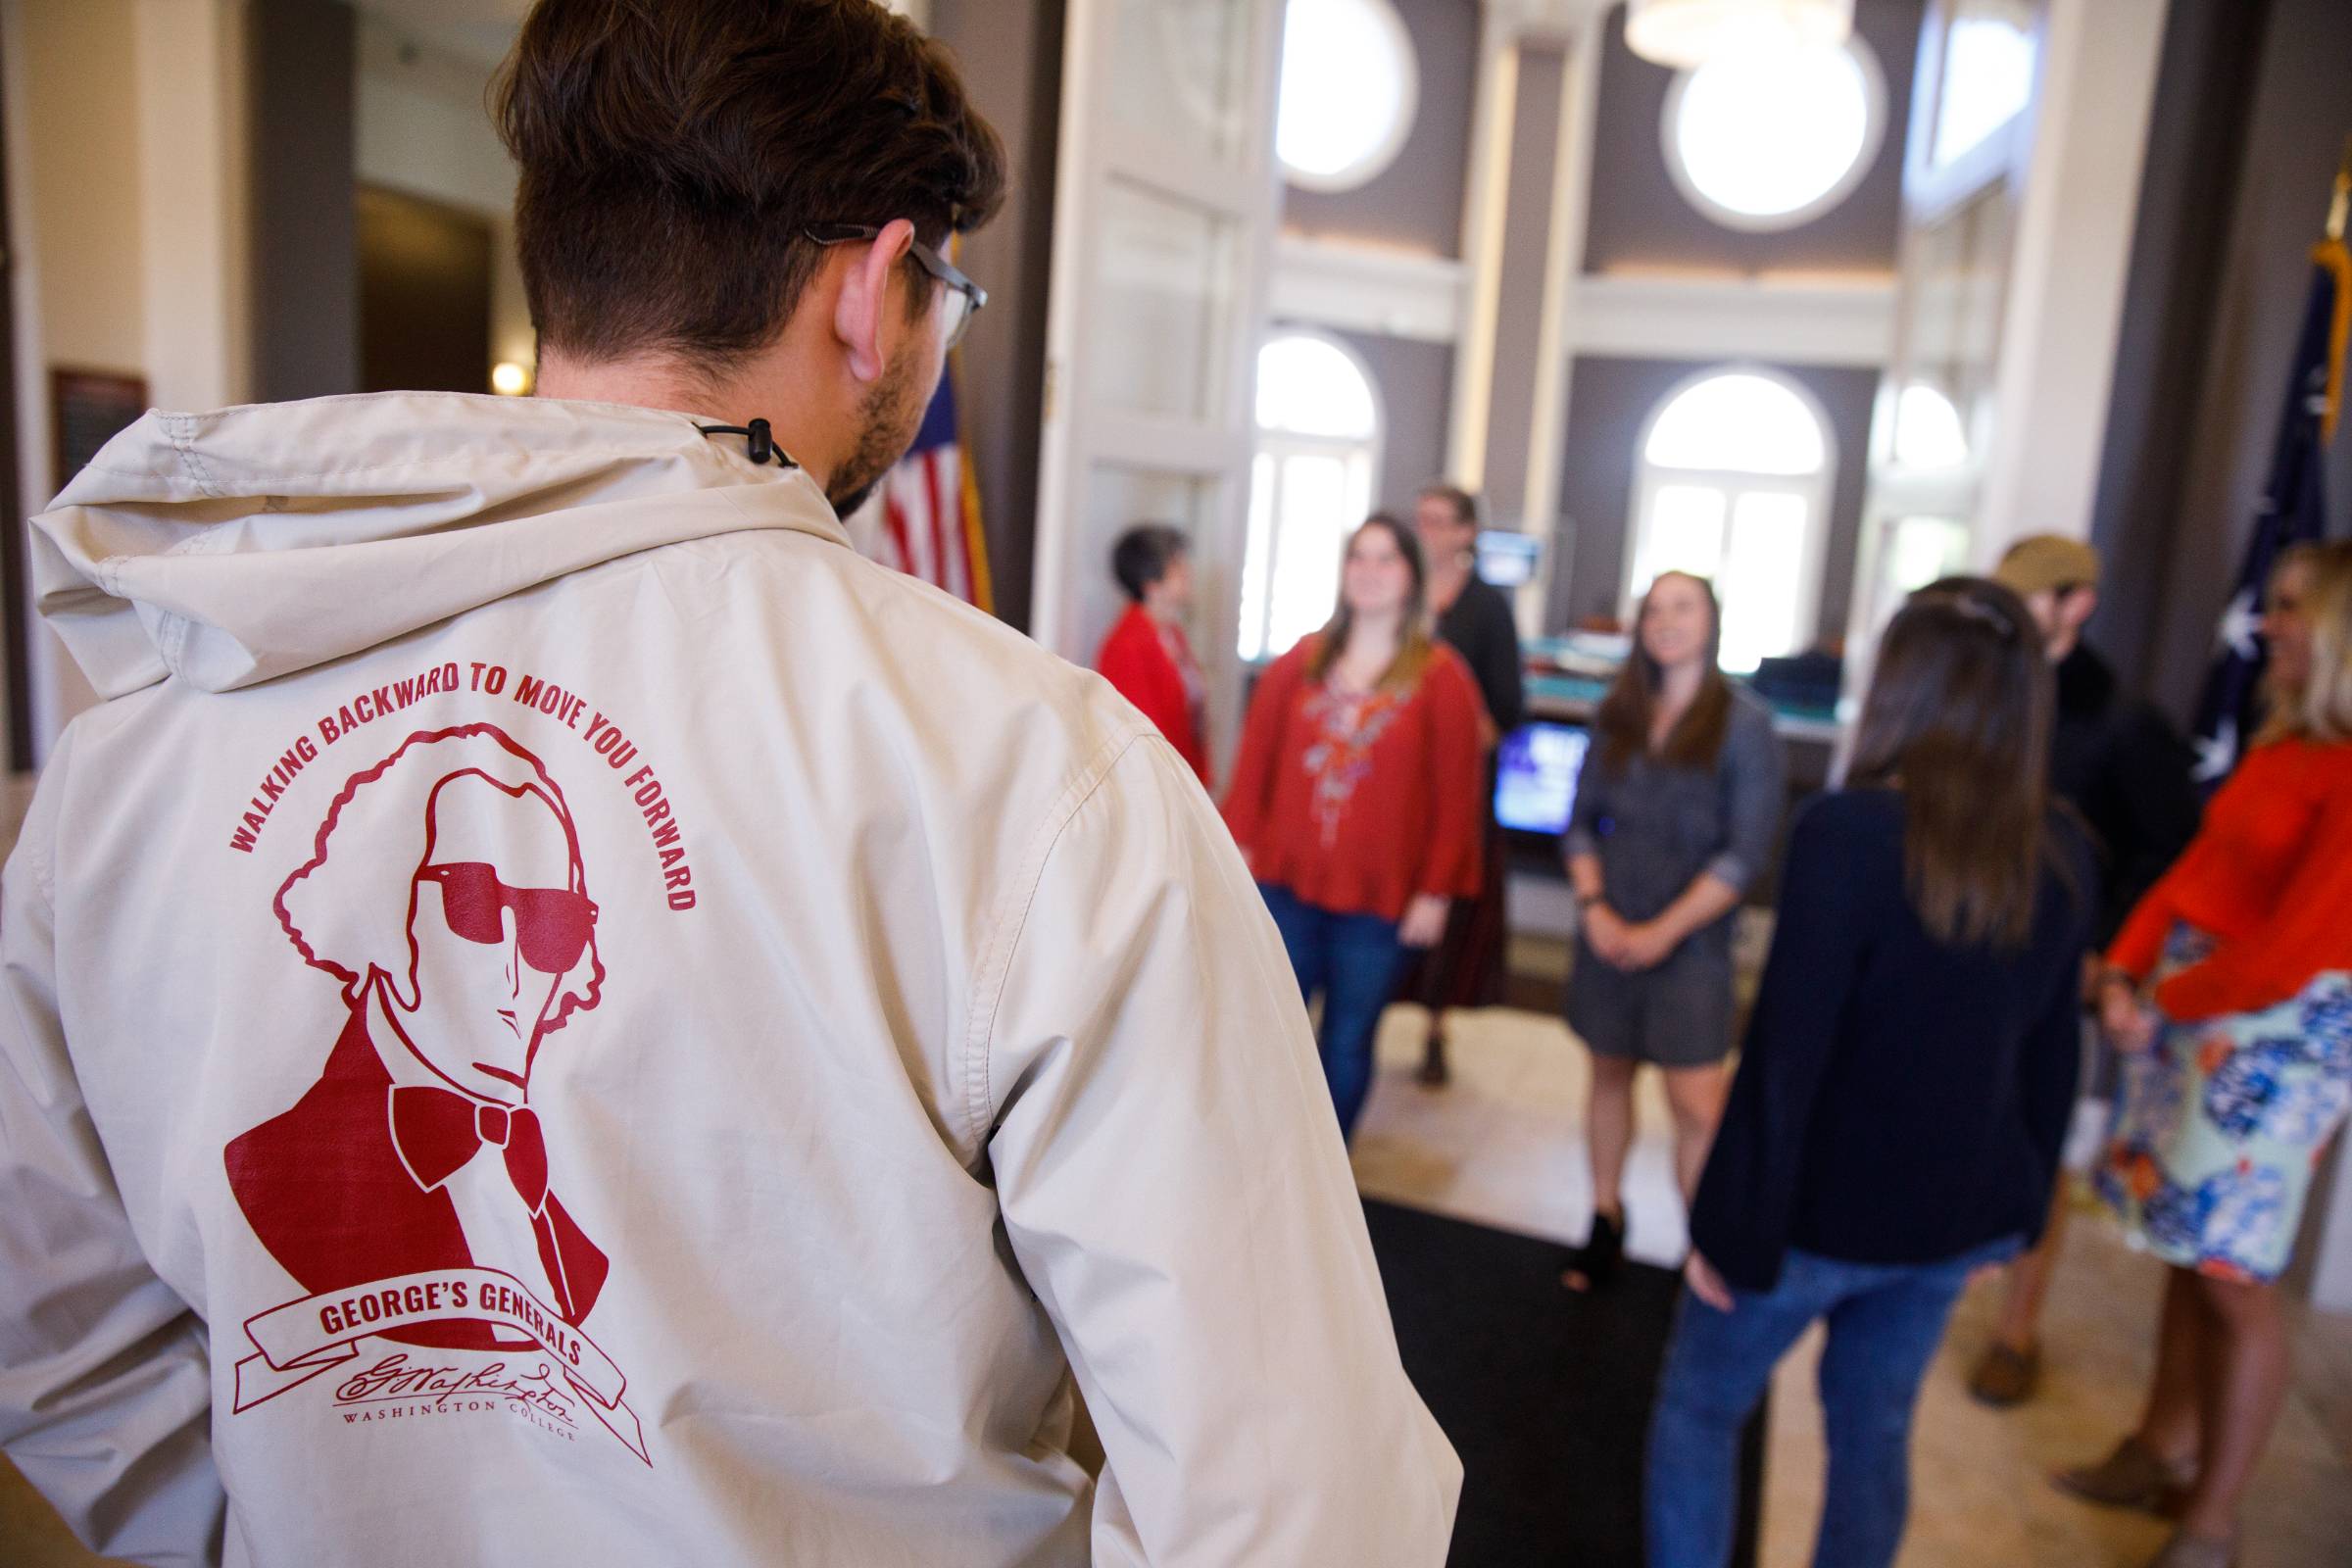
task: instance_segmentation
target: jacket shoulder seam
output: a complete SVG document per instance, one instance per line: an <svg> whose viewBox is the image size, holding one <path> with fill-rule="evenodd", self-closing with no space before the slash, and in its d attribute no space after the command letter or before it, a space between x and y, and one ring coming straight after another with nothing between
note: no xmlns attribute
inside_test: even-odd
<svg viewBox="0 0 2352 1568"><path fill-rule="evenodd" d="M996 1020L1017 944L1052 855L1064 832L1147 730L1130 723L1117 729L1098 746L1032 833L1008 887L996 902L974 969L972 1000L963 1036L963 1133L975 1154L984 1148L993 1105L990 1057Z"/></svg>

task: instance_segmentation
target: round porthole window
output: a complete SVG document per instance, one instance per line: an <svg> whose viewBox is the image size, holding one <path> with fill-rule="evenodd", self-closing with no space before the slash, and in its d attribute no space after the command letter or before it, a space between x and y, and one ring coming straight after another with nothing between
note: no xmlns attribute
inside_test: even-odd
<svg viewBox="0 0 2352 1568"><path fill-rule="evenodd" d="M1289 181L1309 190L1338 191L1360 187L1388 169L1404 145L1417 107L1417 68L1409 35L1390 0L1291 0L1287 8L1277 122L1276 152Z"/></svg>
<svg viewBox="0 0 2352 1568"><path fill-rule="evenodd" d="M1668 95L1662 128L1668 169L1685 197L1708 217L1729 227L1756 231L1790 228L1820 216L1853 193L1883 143L1886 113L1884 75L1866 44L1857 36L1843 45L1743 50L1678 76Z"/></svg>

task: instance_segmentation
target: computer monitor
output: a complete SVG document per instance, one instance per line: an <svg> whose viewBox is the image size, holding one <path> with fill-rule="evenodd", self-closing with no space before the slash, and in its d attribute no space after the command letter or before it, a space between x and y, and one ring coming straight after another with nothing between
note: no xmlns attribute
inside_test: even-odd
<svg viewBox="0 0 2352 1568"><path fill-rule="evenodd" d="M1491 585L1506 590L1521 587L1535 579L1542 558L1543 542L1537 537L1507 529L1488 529L1479 534L1476 547L1478 574Z"/></svg>
<svg viewBox="0 0 2352 1568"><path fill-rule="evenodd" d="M1586 727L1537 720L1520 726L1503 739L1498 761L1494 803L1497 822L1507 830L1556 836L1565 833L1573 808L1578 778L1592 737Z"/></svg>

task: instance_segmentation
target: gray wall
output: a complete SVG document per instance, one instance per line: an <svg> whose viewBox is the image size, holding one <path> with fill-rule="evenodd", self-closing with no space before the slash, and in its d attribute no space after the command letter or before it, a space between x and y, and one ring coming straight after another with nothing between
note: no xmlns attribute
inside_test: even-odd
<svg viewBox="0 0 2352 1568"><path fill-rule="evenodd" d="M1005 141L1012 182L1005 206L993 224L964 240L959 265L990 291L990 300L957 352L960 405L982 506L999 616L1025 630L1030 618L1062 49L1062 6L1055 0L933 0L932 32L955 53L972 98Z"/></svg>
<svg viewBox="0 0 2352 1568"><path fill-rule="evenodd" d="M356 17L347 7L311 0L254 0L249 21L251 218L253 250L254 396L264 402L351 393L360 389L360 315L355 178Z"/></svg>
<svg viewBox="0 0 2352 1568"><path fill-rule="evenodd" d="M1419 108L1405 143L1392 166L1369 183L1351 192L1318 193L1291 185L1284 192L1284 226L1302 233L1377 241L1451 257L1459 256L1478 54L1481 7L1476 0L1393 0L1412 41L1419 72Z"/></svg>
<svg viewBox="0 0 2352 1568"><path fill-rule="evenodd" d="M1640 436L1644 420L1675 385L1704 368L1690 363L1579 357L1573 368L1573 413L1563 459L1562 520L1553 545L1560 567L1554 574L1544 629L1557 631L1589 617L1617 615ZM1842 638L1849 611L1866 475L1867 441L1880 373L1874 369L1772 367L1810 391L1823 407L1831 425L1836 465L1817 626L1820 639Z"/></svg>
<svg viewBox="0 0 2352 1568"><path fill-rule="evenodd" d="M1747 272L1767 270L1887 270L1895 267L1903 151L1924 0L1856 0L1855 28L1877 55L1887 82L1887 122L1881 151L1859 187L1837 207L1810 222L1776 233L1748 234L1721 227L1690 205L1671 180L1661 138L1662 114L1674 73L1634 56L1624 45L1623 7L1616 8L1607 24L1595 126L1595 180L1588 222L1586 268L1592 271L1643 267L1706 268Z"/></svg>
<svg viewBox="0 0 2352 1568"><path fill-rule="evenodd" d="M1422 486L1443 478L1455 351L1450 345L1347 332L1333 332L1363 358L1374 381L1385 419L1383 458L1374 500L1375 507L1407 515Z"/></svg>
<svg viewBox="0 0 2352 1568"><path fill-rule="evenodd" d="M2352 122L2344 66L2352 60L2352 7L2339 0L2176 0L2161 72L2118 365L2117 388L2092 531L2109 560L2110 587L2090 631L2131 682L2186 721L2195 706L2220 610L2230 595L2265 479L2310 272L2307 252L2319 233L2332 173ZM2328 458L2331 533L2352 532L2352 440L2339 436Z"/></svg>

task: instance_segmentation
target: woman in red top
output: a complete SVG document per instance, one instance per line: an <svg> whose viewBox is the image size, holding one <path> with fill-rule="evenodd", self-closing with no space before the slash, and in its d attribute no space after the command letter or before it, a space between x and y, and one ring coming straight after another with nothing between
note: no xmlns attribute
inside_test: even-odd
<svg viewBox="0 0 2352 1568"><path fill-rule="evenodd" d="M1204 682L1183 626L1191 611L1193 583L1187 535L1165 524L1145 524L1129 529L1113 547L1112 571L1132 603L1101 646L1097 671L1157 726L1205 785L1209 782L1209 761L1202 735L1201 712Z"/></svg>
<svg viewBox="0 0 2352 1568"><path fill-rule="evenodd" d="M2099 995L2103 1024L2128 1057L2116 1129L2096 1181L2140 1245L2171 1264L2155 1380L2141 1424L2101 1465L2062 1476L2060 1484L2096 1501L2146 1507L2184 1502L2180 1531L2157 1561L2161 1568L2227 1568L2234 1551L2238 1503L2287 1390L2287 1344L2275 1281L2287 1263L2313 1169L2352 1101L2352 542L2291 551L2276 573L2265 631L2273 718L2208 809L2200 836L2135 908L2111 949Z"/></svg>
<svg viewBox="0 0 2352 1568"><path fill-rule="evenodd" d="M1476 895L1481 871L1482 700L1465 662L1427 633L1423 567L1417 540L1399 521L1375 514L1349 540L1338 612L1321 633L1306 639L1265 670L1253 696L1224 813L1263 892L1306 998L1325 996L1319 1050L1344 1136L1349 1136L1370 1087L1374 1032L1395 985L1403 950L1429 948L1443 935L1452 900Z"/></svg>

